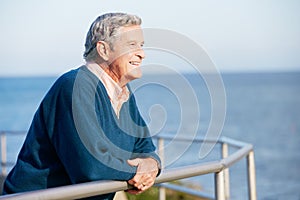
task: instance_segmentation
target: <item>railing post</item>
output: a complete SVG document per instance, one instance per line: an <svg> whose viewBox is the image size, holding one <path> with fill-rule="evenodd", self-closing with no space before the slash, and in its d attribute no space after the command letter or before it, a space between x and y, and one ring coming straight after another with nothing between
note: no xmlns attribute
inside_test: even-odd
<svg viewBox="0 0 300 200"><path fill-rule="evenodd" d="M162 138L158 138L158 154L161 160L161 169L165 168L164 167L164 161L165 163L164 156L164 139ZM166 200L166 189L163 187L159 187L159 200Z"/></svg>
<svg viewBox="0 0 300 200"><path fill-rule="evenodd" d="M215 174L215 199L218 200L225 200L225 194L224 177L224 171L222 170L223 171L217 172Z"/></svg>
<svg viewBox="0 0 300 200"><path fill-rule="evenodd" d="M248 185L249 199L251 200L255 200L257 199L256 188L256 183L255 166L254 154L253 149L252 152L251 150L247 156L247 162L248 180Z"/></svg>
<svg viewBox="0 0 300 200"><path fill-rule="evenodd" d="M228 200L230 199L230 183L229 168L225 168L227 169L224 169L224 183L225 195L225 199ZM222 143L222 158L224 158L228 157L229 153L228 152L228 144L226 143Z"/></svg>
<svg viewBox="0 0 300 200"><path fill-rule="evenodd" d="M5 176L7 173L6 165L7 161L6 152L6 136L5 132L1 132L0 135L1 151L1 175Z"/></svg>

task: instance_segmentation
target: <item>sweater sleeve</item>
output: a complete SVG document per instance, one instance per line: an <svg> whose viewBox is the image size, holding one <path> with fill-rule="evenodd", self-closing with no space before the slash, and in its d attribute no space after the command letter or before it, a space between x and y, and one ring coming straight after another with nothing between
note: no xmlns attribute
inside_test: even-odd
<svg viewBox="0 0 300 200"><path fill-rule="evenodd" d="M153 158L157 162L159 170L159 174L160 173L161 167L161 161L159 157L155 151L156 149L151 137L150 132L141 114L140 113L136 103L134 95L132 93L130 103L131 101L131 114L139 128L138 127L138 131L136 141L134 146L133 155L134 158Z"/></svg>
<svg viewBox="0 0 300 200"><path fill-rule="evenodd" d="M94 109L101 99L96 99L95 95L98 85L97 80L89 78L85 75L79 73L85 73L79 71L76 77L65 77L60 80L54 88L52 93L48 94L48 101L45 101L43 106L45 113L52 113L45 117L48 127L48 133L57 154L70 178L73 183L83 182L97 180L130 180L135 174L136 168L127 164L127 160L130 156L123 152L121 154L119 149L113 145L106 136L100 124L102 123L98 116L106 114L105 109L101 110ZM47 112L47 110L52 110L52 112Z"/></svg>

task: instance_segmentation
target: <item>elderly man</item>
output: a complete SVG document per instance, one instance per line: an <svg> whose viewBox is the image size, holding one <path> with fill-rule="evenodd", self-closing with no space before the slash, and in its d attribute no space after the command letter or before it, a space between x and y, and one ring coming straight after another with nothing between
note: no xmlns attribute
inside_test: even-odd
<svg viewBox="0 0 300 200"><path fill-rule="evenodd" d="M19 154L16 165L9 174L4 185L4 194L8 194L41 189L98 180L127 180L134 188L128 191L134 194L141 193L152 186L160 170L160 158L154 153L155 149L146 125L139 112L133 95L127 82L141 77L140 65L145 56L142 47L144 42L143 35L140 25L142 20L137 16L121 13L109 13L98 17L92 24L88 32L86 39L84 56L86 64L61 76L51 88L41 103L34 117L23 146ZM88 199L113 199L115 193L93 197Z"/></svg>

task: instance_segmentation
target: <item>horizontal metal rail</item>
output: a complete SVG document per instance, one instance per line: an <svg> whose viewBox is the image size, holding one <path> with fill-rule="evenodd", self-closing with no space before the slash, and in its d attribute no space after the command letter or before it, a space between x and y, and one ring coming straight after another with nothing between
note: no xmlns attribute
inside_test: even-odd
<svg viewBox="0 0 300 200"><path fill-rule="evenodd" d="M255 170L253 151L253 145L245 143L225 137L221 137L218 141L212 140L205 140L207 142L225 143L231 146L239 148L238 150L224 158L216 161L196 164L180 167L168 169L163 169L159 177L157 177L155 184L159 184L173 181L181 179L193 177L211 173L215 173L216 185L215 198L220 200L227 199L224 185L225 181L223 176L224 170L228 168L243 158L248 158L248 162L251 169L248 168L248 177L249 199L256 200ZM110 193L129 189L132 187L125 181L114 181L108 180L106 181L97 181L78 184L40 190L1 196L0 199L13 199L15 200L20 199L24 200L45 199L49 200L70 199L75 199ZM204 139L199 137L195 138L180 138L176 137L176 140L191 141L195 141L199 142L204 141ZM170 139L174 139L174 136L170 135L161 135L157 138ZM159 185L162 187L165 185Z"/></svg>

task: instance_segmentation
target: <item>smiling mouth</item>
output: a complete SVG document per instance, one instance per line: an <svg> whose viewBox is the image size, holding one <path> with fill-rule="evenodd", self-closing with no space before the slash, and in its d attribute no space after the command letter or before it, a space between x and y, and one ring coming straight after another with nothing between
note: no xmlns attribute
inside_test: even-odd
<svg viewBox="0 0 300 200"><path fill-rule="evenodd" d="M140 62L134 61L133 61L128 62L132 65L137 66L141 65L140 64Z"/></svg>

